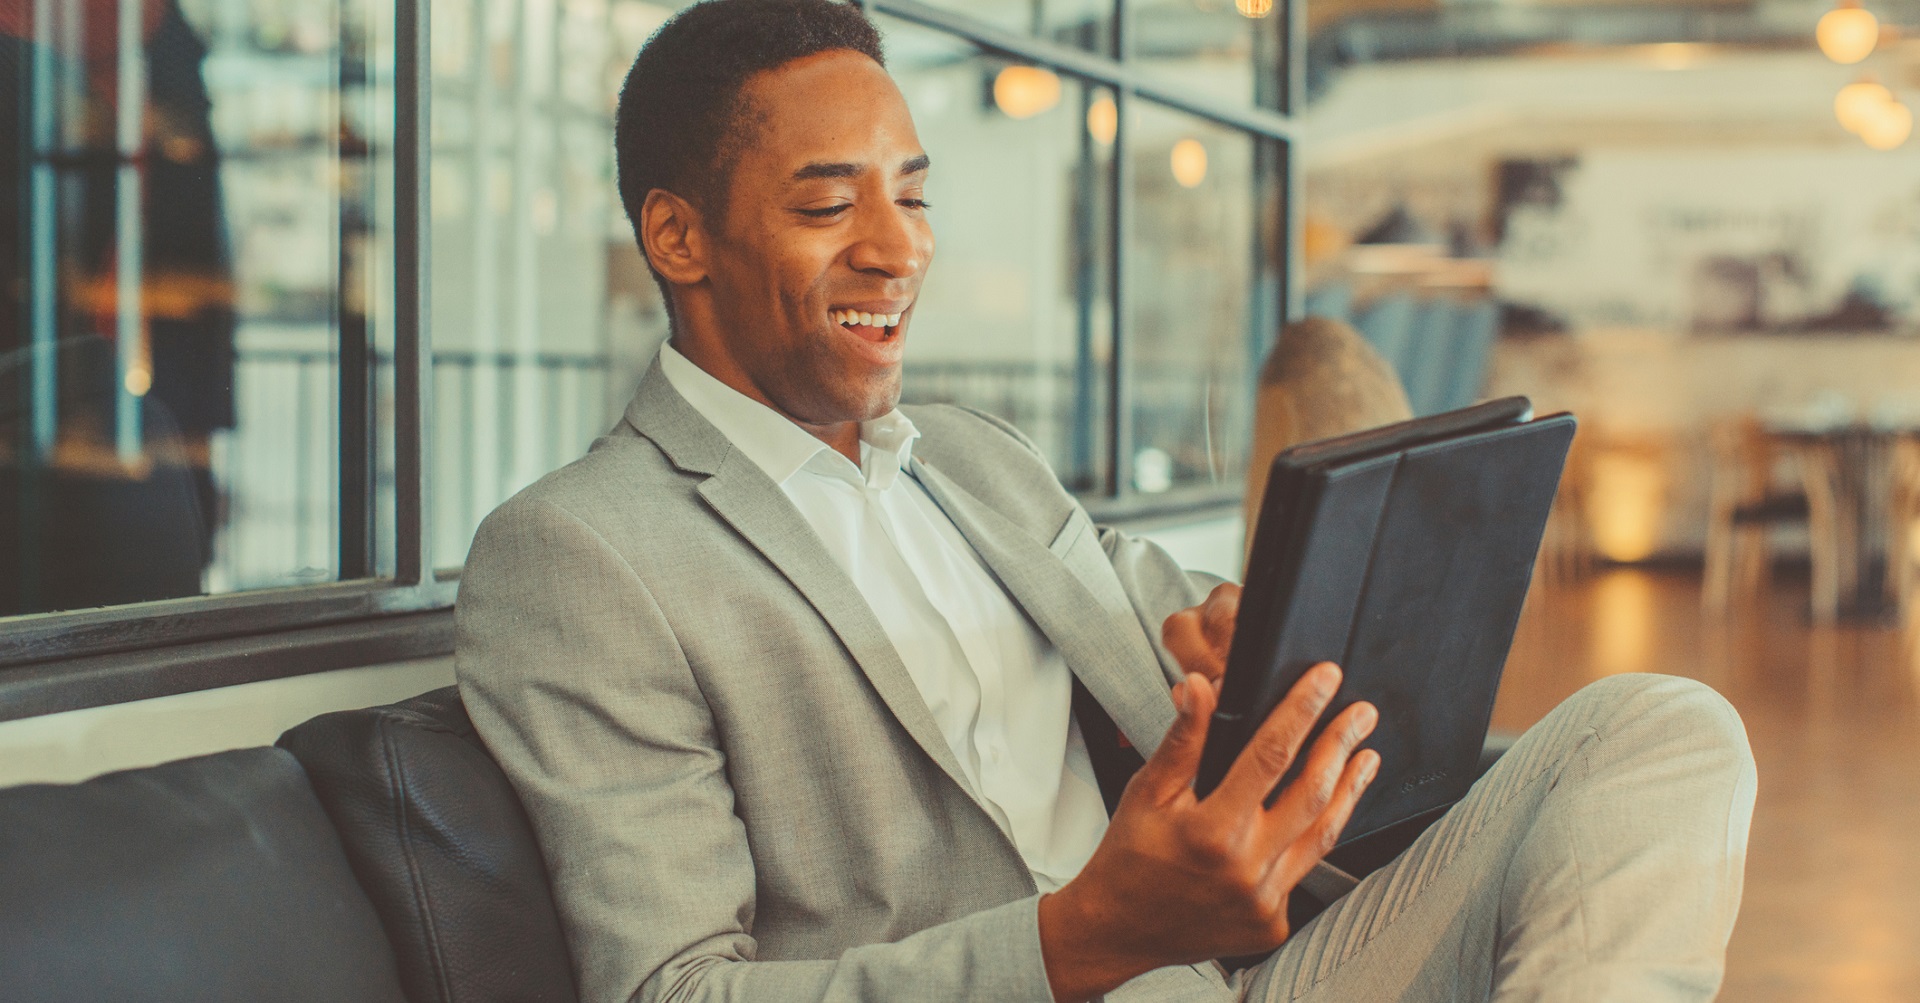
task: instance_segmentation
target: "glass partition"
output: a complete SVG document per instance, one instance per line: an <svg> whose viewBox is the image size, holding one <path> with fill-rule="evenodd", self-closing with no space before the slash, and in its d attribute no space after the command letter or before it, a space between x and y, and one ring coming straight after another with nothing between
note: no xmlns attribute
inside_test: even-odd
<svg viewBox="0 0 1920 1003"><path fill-rule="evenodd" d="M928 6L952 10L984 25L1002 30L1030 35L1041 40L1102 53L1111 51L1114 0L929 0Z"/></svg>
<svg viewBox="0 0 1920 1003"><path fill-rule="evenodd" d="M615 189L612 137L614 108L624 75L644 41L682 5L620 0L610 3L535 1L513 4L435 0L432 81L431 209L434 414L429 479L431 551L436 566L460 566L480 520L513 492L578 456L613 424L667 332L666 308L635 244Z"/></svg>
<svg viewBox="0 0 1920 1003"><path fill-rule="evenodd" d="M927 187L938 248L916 309L906 367L905 399L911 402L952 402L978 407L1012 422L1034 440L1069 487L1086 492L1104 484L1112 322L1111 225L1114 101L1110 92L1040 68L989 57L969 43L883 17L891 69L913 111L920 139L934 163Z"/></svg>
<svg viewBox="0 0 1920 1003"><path fill-rule="evenodd" d="M1277 188L1266 165L1273 159L1250 134L1142 101L1131 118L1132 221L1127 264L1129 407L1132 428L1131 487L1142 494L1159 494L1183 487L1239 488L1250 446L1255 365L1276 331L1279 284Z"/></svg>
<svg viewBox="0 0 1920 1003"><path fill-rule="evenodd" d="M391 429L379 426L381 369L392 355L393 6L381 1L221 4L148 0L39 0L7 5L0 35L0 379L0 616L374 576L392 565L376 515L390 517Z"/></svg>
<svg viewBox="0 0 1920 1003"><path fill-rule="evenodd" d="M1268 0L1127 0L1131 15L1134 62L1155 79L1179 86L1185 92L1222 102L1273 107L1277 102L1283 7Z"/></svg>

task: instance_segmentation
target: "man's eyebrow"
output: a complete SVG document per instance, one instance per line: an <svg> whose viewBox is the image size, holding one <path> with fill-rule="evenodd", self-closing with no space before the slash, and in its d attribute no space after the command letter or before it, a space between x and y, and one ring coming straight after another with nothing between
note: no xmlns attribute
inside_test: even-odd
<svg viewBox="0 0 1920 1003"><path fill-rule="evenodd" d="M815 162L804 165L792 174L790 180L796 182L820 179L841 179L855 177L863 170L862 165L848 162ZM929 155L921 154L904 161L898 173L902 176L928 171L931 161Z"/></svg>
<svg viewBox="0 0 1920 1003"><path fill-rule="evenodd" d="M818 179L835 179L855 177L863 170L859 164L841 162L814 162L806 165L795 171L791 177L791 181L802 181Z"/></svg>

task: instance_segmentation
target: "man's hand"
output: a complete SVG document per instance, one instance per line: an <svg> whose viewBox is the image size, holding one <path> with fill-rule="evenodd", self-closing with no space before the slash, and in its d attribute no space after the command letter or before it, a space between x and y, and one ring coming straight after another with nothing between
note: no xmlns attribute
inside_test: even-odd
<svg viewBox="0 0 1920 1003"><path fill-rule="evenodd" d="M1211 682L1217 694L1224 673L1235 627L1243 586L1223 582L1212 590L1202 605L1181 610L1168 618L1163 625L1162 644L1188 673L1198 673Z"/></svg>
<svg viewBox="0 0 1920 1003"><path fill-rule="evenodd" d="M1309 751L1305 769L1269 809L1262 803L1301 751L1303 741L1340 686L1339 668L1325 662L1308 672L1267 719L1214 792L1202 801L1191 790L1218 692L1204 671L1224 658L1238 599L1238 587L1221 587L1204 606L1178 614L1167 625L1167 646L1191 673L1173 689L1179 716L1153 755L1128 785L1103 840L1077 878L1039 902L1041 948L1056 1001L1085 1001L1153 968L1270 950L1290 936L1285 909L1289 892L1331 848L1380 762L1375 752L1354 749L1372 730L1378 714L1370 704L1356 702L1331 723ZM1227 639L1216 644L1208 620L1225 625ZM1191 624L1175 624L1191 613Z"/></svg>

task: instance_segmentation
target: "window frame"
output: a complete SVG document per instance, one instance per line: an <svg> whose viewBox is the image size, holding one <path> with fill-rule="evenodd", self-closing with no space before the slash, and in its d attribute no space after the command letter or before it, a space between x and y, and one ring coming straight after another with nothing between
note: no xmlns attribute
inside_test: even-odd
<svg viewBox="0 0 1920 1003"><path fill-rule="evenodd" d="M394 85L395 297L393 434L396 550L391 576L0 618L0 721L343 668L451 654L458 571L434 570L426 515L433 380L428 278L430 0L396 0ZM1098 53L1007 31L916 0L851 0L856 6L950 35L1000 57L1040 66L1109 88L1120 115L1109 198L1113 246L1105 261L1113 299L1104 484L1080 498L1097 520L1121 522L1229 516L1240 501L1239 485L1198 485L1151 496L1132 490L1127 268L1132 219L1128 107L1142 99L1241 131L1276 153L1279 292L1276 321L1298 317L1302 304L1297 258L1301 232L1295 122L1305 95L1305 10L1303 0L1278 0L1271 23L1279 71L1242 104L1188 92L1133 64L1130 0L1113 0L1112 47ZM362 439L384 430L355 426L359 409L351 391L343 392L342 435ZM1279 332L1255 331L1248 347L1250 374ZM363 489L371 475L371 451L364 471L342 471L342 491ZM361 507L366 533L371 533L371 505Z"/></svg>

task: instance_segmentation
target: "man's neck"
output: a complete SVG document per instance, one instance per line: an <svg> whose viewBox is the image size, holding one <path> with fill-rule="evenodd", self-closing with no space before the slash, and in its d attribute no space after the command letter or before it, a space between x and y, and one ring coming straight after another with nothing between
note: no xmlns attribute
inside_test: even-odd
<svg viewBox="0 0 1920 1003"><path fill-rule="evenodd" d="M718 338L689 338L676 331L671 340L672 347L690 362L730 388L769 408L845 457L857 467L860 463L860 424L857 420L815 425L796 418L761 389L725 348Z"/></svg>

